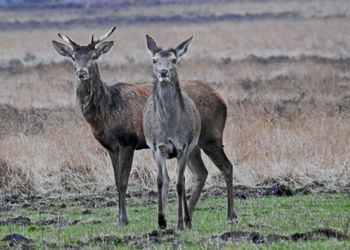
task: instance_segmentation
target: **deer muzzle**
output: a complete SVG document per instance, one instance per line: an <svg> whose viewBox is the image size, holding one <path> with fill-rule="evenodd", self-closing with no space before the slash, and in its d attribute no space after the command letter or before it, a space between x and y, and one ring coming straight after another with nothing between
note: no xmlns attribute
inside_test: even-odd
<svg viewBox="0 0 350 250"><path fill-rule="evenodd" d="M82 69L77 71L77 75L80 80L86 80L88 77L88 72L86 70Z"/></svg>

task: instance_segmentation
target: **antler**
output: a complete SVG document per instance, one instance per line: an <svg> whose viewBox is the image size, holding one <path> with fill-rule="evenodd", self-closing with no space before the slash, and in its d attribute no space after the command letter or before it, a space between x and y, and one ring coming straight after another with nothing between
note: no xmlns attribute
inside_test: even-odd
<svg viewBox="0 0 350 250"><path fill-rule="evenodd" d="M90 44L94 46L99 43L103 41L109 37L114 31L116 28L116 26L113 27L106 33L96 40L94 40L94 35L92 35L91 43Z"/></svg>
<svg viewBox="0 0 350 250"><path fill-rule="evenodd" d="M61 39L70 44L74 47L75 47L79 46L67 36L65 35L61 35L63 34L58 33L58 35Z"/></svg>

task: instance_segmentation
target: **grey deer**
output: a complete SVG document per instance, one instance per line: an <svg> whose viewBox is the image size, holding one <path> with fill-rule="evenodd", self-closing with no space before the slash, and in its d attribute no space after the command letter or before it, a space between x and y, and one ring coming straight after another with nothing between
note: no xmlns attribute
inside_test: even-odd
<svg viewBox="0 0 350 250"><path fill-rule="evenodd" d="M184 219L187 227L191 228L191 218L188 209L185 191L185 180L184 173L188 156L197 144L199 139L201 124L201 120L199 112L194 102L189 98L187 94L182 92L180 86L177 74L176 63L182 55L186 53L188 47L192 40L193 36L189 39L182 43L175 49L165 50L158 48L154 40L148 35L146 35L148 49L152 55L153 65L153 74L154 78L152 95L148 99L143 112L143 124L144 132L147 144L151 149L158 169L157 183L158 187L158 225L162 228L166 228L166 224L165 213L169 182L169 178L166 165L166 159L176 157L177 161L177 173L176 188L178 196L178 214L177 227L180 231L184 229ZM184 208L185 216L183 219L183 209Z"/></svg>
<svg viewBox="0 0 350 250"><path fill-rule="evenodd" d="M69 46L53 40L53 46L60 55L71 58L76 70L76 95L83 115L89 124L94 136L104 148L108 150L113 166L115 181L118 190L119 224L124 225L128 224L126 205L126 192L133 159L134 151L148 148L144 136L142 122L142 112L148 98L152 91L152 84L142 84L118 83L110 86L105 84L101 79L97 63L98 58L112 47L113 41L104 42L114 31L116 27L112 27L107 33L96 40L92 37L90 44L82 46L73 41L66 35L58 34ZM189 205L189 214L193 213L208 174L201 157L200 148L209 156L224 175L227 187L228 207L228 220L236 217L233 205L232 166L224 151L222 142L227 112L227 105L225 99L216 89L205 83L198 81L184 81L180 83L182 89L195 103L200 113L202 126L199 141L199 147L195 148L189 156L188 164L195 177L195 182Z"/></svg>

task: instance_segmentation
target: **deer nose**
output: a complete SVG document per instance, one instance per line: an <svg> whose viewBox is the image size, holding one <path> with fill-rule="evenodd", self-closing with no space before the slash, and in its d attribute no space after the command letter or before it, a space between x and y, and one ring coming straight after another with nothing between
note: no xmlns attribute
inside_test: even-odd
<svg viewBox="0 0 350 250"><path fill-rule="evenodd" d="M83 70L81 70L76 73L78 73L78 77L79 79L83 79L86 78L87 74L87 72Z"/></svg>
<svg viewBox="0 0 350 250"><path fill-rule="evenodd" d="M160 71L160 75L161 77L165 77L168 76L168 70L164 69Z"/></svg>

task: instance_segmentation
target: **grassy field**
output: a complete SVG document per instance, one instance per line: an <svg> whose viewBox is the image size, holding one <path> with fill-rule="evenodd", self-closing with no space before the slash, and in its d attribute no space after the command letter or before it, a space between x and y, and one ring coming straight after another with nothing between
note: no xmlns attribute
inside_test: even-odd
<svg viewBox="0 0 350 250"><path fill-rule="evenodd" d="M188 53L179 66L180 79L199 79L217 87L228 101L228 117L224 137L225 150L234 165L235 184L255 185L277 180L295 185L302 185L315 181L323 182L335 186L349 186L350 175L349 166L350 107L349 46L350 42L347 1L336 1L330 5L328 1L320 1L330 7L320 12L313 2L302 9L296 2L272 1L260 4L254 2L224 3L231 8L203 3L198 5L198 12L189 11L197 5L170 4L143 6L114 7L115 13L111 14L112 6L84 5L74 9L66 8L58 9L55 15L47 9L1 9L2 22L16 22L19 26L2 32L0 47L7 49L0 52L0 144L1 173L0 188L7 192L17 189L29 193L39 193L59 189L71 191L82 189L85 184L92 182L101 186L113 184L113 172L108 154L93 137L76 104L74 69L70 62L57 54L50 42L61 32L84 44L90 41L91 34L101 35L113 25L119 26L112 38L115 42L114 48L99 60L102 79L108 84L119 82L143 83L152 81L150 57L145 47L145 34L149 33L165 46L174 46L194 33L195 39ZM136 153L130 182L141 183L150 188L155 186L155 168L150 152L145 150ZM66 20L79 20L89 12L91 16L90 23L99 17L126 15L135 21L116 23L107 19L90 28L78 23ZM151 17L158 11L159 15L175 16L182 11L184 16L190 16L199 20L151 20L141 22L137 17L138 9L146 16ZM208 184L220 174L210 160L204 159L209 171ZM45 25L60 12L70 15L51 28ZM202 21L200 16L218 16L227 15L231 18ZM278 14L271 16L267 10L268 5ZM285 16L280 13L297 12L296 16ZM170 173L174 177L174 167L171 162ZM187 179L191 184L191 174L186 172ZM239 14L241 19L234 16Z"/></svg>
<svg viewBox="0 0 350 250"><path fill-rule="evenodd" d="M65 247L121 247L125 246L171 248L172 246L193 248L200 247L217 248L221 247L254 248L250 233L256 231L266 240L269 234L292 236L295 232L306 233L318 228L334 229L348 235L350 172L350 24L350 2L345 0L293 1L270 0L262 1L222 1L218 4L209 1L172 3L116 1L112 3L79 3L68 5L33 5L29 8L18 5L0 7L0 222L0 239L12 233L19 233L32 240L23 244L46 248ZM76 103L74 68L70 61L58 55L52 45L52 40L59 40L57 33L62 32L81 44L88 44L92 34L101 35L115 24L118 28L110 38L115 44L112 50L98 60L102 79L109 85L117 82L148 83L152 82L151 61L145 45L145 34L149 34L166 47L173 47L193 34L195 38L178 68L180 80L197 79L216 87L228 101L228 114L224 137L225 151L233 164L234 184L259 187L284 184L296 189L307 185L322 184L321 190L312 194L281 197L254 196L248 199L237 199L236 204L239 220L233 228L225 219L224 197L204 192L193 221L194 229L183 231L156 231L156 199L151 194L156 188L156 168L149 150L136 151L129 183L139 189L129 188L128 208L131 224L123 229L117 226L117 209L114 203L105 204L110 201L116 202L116 190L105 191L114 184L113 170L108 154L94 138ZM325 235L305 241L288 240L257 245L263 248L347 248L349 241L336 240ZM209 172L205 191L224 183L221 173L203 153L204 162ZM170 220L170 229L174 228L175 214L174 193L167 215ZM22 226L8 221L21 215L31 219ZM174 161L170 161L169 172L172 188L175 180ZM186 169L186 183L190 190L193 176ZM1 247L11 243L0 241ZM228 236L232 230L239 233ZM63 202L67 208L60 208Z"/></svg>
<svg viewBox="0 0 350 250"><path fill-rule="evenodd" d="M215 187L204 192L204 197L199 203L192 222L193 228L182 232L175 231L176 219L176 194L173 190L170 194L170 200L167 213L168 225L168 230L157 230L156 218L157 196L152 192L136 190L129 199L129 207L130 225L123 227L118 226L116 218L117 211L113 192L108 191L92 195L77 195L53 198L37 197L29 197L22 199L18 197L6 197L13 202L8 211L2 212L3 221L0 220L0 235L8 235L9 240L0 242L0 247L10 245L21 236L13 236L13 232L23 236L27 239L20 239L23 246L39 248L83 248L87 249L104 248L154 248L169 249L178 248L201 249L224 248L251 249L260 248L279 249L284 248L345 249L350 246L349 225L350 198L348 194L323 192L304 195L300 194L293 196L262 196L236 200L236 208L238 212L239 219L233 223L228 223L226 216L225 198L222 194L223 189Z"/></svg>

